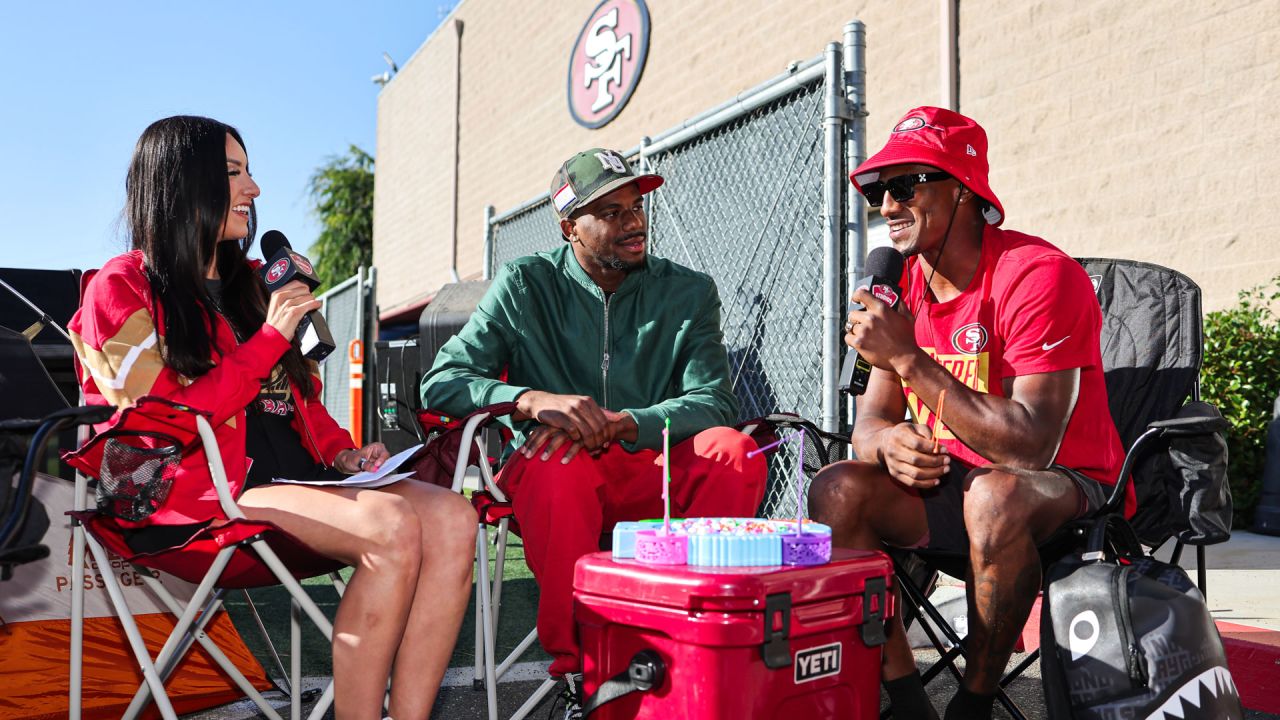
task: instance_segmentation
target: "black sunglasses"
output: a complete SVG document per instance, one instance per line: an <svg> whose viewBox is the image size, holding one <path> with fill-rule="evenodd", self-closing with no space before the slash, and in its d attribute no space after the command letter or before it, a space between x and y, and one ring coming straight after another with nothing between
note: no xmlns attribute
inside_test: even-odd
<svg viewBox="0 0 1280 720"><path fill-rule="evenodd" d="M895 201L901 203L911 200L914 196L914 186L918 184L941 181L953 178L949 173L939 171L928 173L909 173L896 176L887 180L866 183L861 186L862 193L871 207L878 207L882 205L886 190Z"/></svg>

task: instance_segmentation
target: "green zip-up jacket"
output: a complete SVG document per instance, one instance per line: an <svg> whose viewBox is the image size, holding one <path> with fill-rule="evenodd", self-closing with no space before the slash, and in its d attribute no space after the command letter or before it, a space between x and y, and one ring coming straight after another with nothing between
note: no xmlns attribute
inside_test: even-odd
<svg viewBox="0 0 1280 720"><path fill-rule="evenodd" d="M638 425L637 442L622 444L626 450L661 449L664 420L670 418L672 445L711 427L733 424L738 414L720 322L720 299L712 278L659 257L648 257L644 268L631 273L610 297L585 273L567 244L555 250L520 258L503 267L463 330L444 345L421 385L423 405L458 417L492 403L512 401L527 390L591 396L602 408L630 413ZM534 424L515 423L517 446ZM498 380L505 368L507 381Z"/></svg>

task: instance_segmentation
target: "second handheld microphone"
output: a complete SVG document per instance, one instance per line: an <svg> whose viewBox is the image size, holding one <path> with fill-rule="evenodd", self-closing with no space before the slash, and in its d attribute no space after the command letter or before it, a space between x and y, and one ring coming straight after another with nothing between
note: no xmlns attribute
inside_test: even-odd
<svg viewBox="0 0 1280 720"><path fill-rule="evenodd" d="M901 291L898 284L901 278L905 261L903 255L891 246L877 247L869 253L866 266L867 276L858 282L857 288L867 288L873 296L889 305L891 310L896 308L900 300ZM839 381L839 391L853 395L860 395L866 391L872 366L852 348L848 348ZM866 309L861 303L850 301L849 312Z"/></svg>

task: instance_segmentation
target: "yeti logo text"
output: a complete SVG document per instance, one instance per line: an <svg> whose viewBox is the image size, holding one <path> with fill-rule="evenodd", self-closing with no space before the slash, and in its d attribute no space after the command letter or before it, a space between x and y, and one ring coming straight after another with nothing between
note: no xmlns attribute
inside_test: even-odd
<svg viewBox="0 0 1280 720"><path fill-rule="evenodd" d="M1100 629L1099 623L1096 613L1091 610L1087 610L1075 616L1071 621L1068 632L1068 643L1072 661L1077 661L1091 650L1099 639Z"/></svg>
<svg viewBox="0 0 1280 720"><path fill-rule="evenodd" d="M614 8L596 21L589 32L585 47L586 54L593 60L593 64L588 64L585 69L584 86L589 88L593 83L597 85L597 96L591 107L592 112L597 112L614 102L614 97L609 91L609 84L621 85L622 58L630 59L632 52L632 38L629 34L619 38L614 31L618 24L618 9Z"/></svg>
<svg viewBox="0 0 1280 720"><path fill-rule="evenodd" d="M588 128L599 128L611 121L625 106L639 83L647 54L649 34L648 10L643 0L602 0L588 17L579 34L570 57L567 88L569 110L575 121Z"/></svg>
<svg viewBox="0 0 1280 720"><path fill-rule="evenodd" d="M837 642L804 650L796 653L794 665L794 682L798 684L836 675L841 672L841 664L842 644Z"/></svg>

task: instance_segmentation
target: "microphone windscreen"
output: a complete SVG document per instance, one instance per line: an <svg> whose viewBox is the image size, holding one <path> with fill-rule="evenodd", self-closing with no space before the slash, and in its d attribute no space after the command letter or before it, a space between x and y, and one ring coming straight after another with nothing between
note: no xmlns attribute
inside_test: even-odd
<svg viewBox="0 0 1280 720"><path fill-rule="evenodd" d="M893 247L883 246L873 249L868 256L866 266L866 273L896 283L901 279L905 262L903 255Z"/></svg>
<svg viewBox="0 0 1280 720"><path fill-rule="evenodd" d="M270 230L265 232L259 241L264 260L269 260L279 253L280 249L287 248L291 249L291 245L284 234L277 230Z"/></svg>

